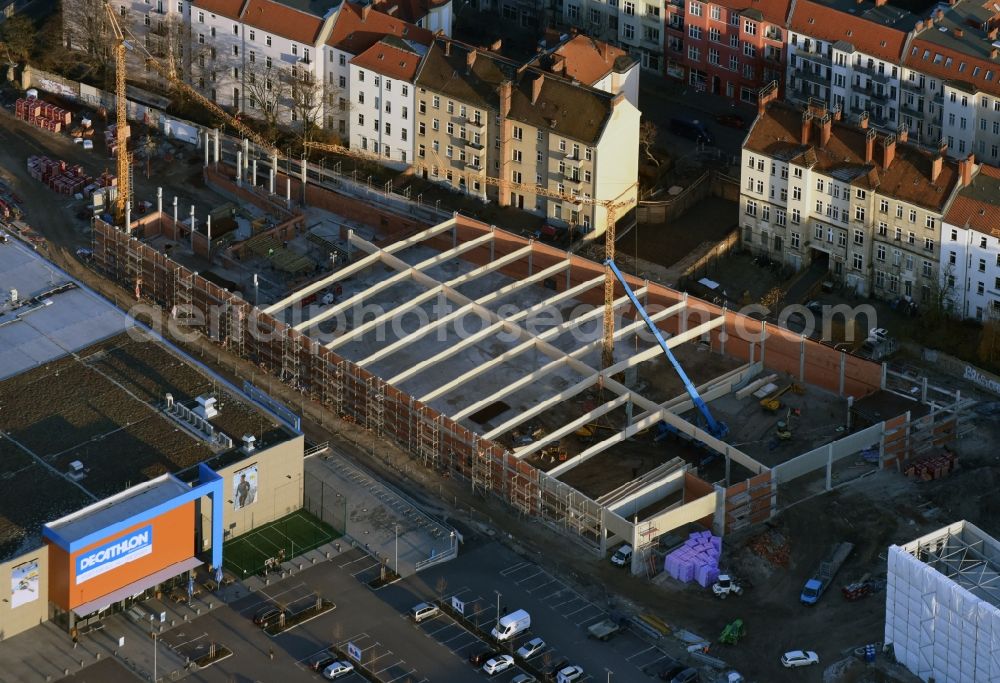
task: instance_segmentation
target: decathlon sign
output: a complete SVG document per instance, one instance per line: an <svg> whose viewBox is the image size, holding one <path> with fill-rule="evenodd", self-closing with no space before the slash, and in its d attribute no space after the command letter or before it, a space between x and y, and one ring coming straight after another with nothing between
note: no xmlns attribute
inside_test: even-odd
<svg viewBox="0 0 1000 683"><path fill-rule="evenodd" d="M152 553L152 526L146 526L95 549L80 556L76 560L76 585Z"/></svg>

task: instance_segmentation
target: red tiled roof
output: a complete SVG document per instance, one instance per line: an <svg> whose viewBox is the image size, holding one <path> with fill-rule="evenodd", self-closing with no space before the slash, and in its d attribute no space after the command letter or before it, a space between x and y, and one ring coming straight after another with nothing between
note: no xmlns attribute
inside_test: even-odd
<svg viewBox="0 0 1000 683"><path fill-rule="evenodd" d="M564 60L564 76L592 86L614 69L616 58L629 55L626 51L584 35L578 35L555 50L555 54L562 56Z"/></svg>
<svg viewBox="0 0 1000 683"><path fill-rule="evenodd" d="M298 10L273 0L249 0L242 19L246 25L283 37L298 43L309 45L314 44L322 27L323 21L320 17Z"/></svg>
<svg viewBox="0 0 1000 683"><path fill-rule="evenodd" d="M239 19L245 0L193 0L192 3L194 7L201 10L235 20Z"/></svg>
<svg viewBox="0 0 1000 683"><path fill-rule="evenodd" d="M351 64L398 80L413 81L421 60L420 55L408 50L389 44L385 41L380 41L361 54L351 59Z"/></svg>
<svg viewBox="0 0 1000 683"><path fill-rule="evenodd" d="M447 3L452 0L378 0L374 3L373 8L390 15L411 23L415 23L426 17L430 10Z"/></svg>
<svg viewBox="0 0 1000 683"><path fill-rule="evenodd" d="M868 188L919 206L939 210L943 207L959 177L957 163L944 158L940 172L935 182L930 180L932 154L910 143L897 143L894 159L886 170L879 163L882 157L882 135L875 142L872 162L865 162L866 133L855 125L833 121L830 139L824 148L817 146L818 124L814 121L809 144L804 145L800 143L803 115L801 110L779 102L769 104L763 115L758 117L744 145L744 149L790 160L825 173L845 178L853 177L851 184Z"/></svg>
<svg viewBox="0 0 1000 683"><path fill-rule="evenodd" d="M959 193L945 217L945 221L952 225L969 228L994 237L1000 237L1000 213L997 209L995 200L1000 194L1000 169L984 164L980 166L979 174L974 178L970 187L964 189Z"/></svg>
<svg viewBox="0 0 1000 683"><path fill-rule="evenodd" d="M784 28L792 0L713 0L713 3L732 11L739 12L750 10L758 10L768 22Z"/></svg>
<svg viewBox="0 0 1000 683"><path fill-rule="evenodd" d="M361 6L348 2L344 2L330 36L326 44L354 55L360 55L387 35L392 35L424 45L431 45L434 36L425 29L418 27L399 18L371 9L365 15Z"/></svg>
<svg viewBox="0 0 1000 683"><path fill-rule="evenodd" d="M906 37L904 32L807 0L798 0L791 17L790 28L794 31L812 37L832 42L840 40L848 42L861 52L896 63L899 62Z"/></svg>
<svg viewBox="0 0 1000 683"><path fill-rule="evenodd" d="M938 77L944 80L963 82L970 84L982 91L1000 94L1000 64L951 49L917 37L912 42L908 53L902 56L904 65L929 75ZM965 64L963 72L958 71L960 64ZM925 51L929 52L927 59L922 58ZM978 66L979 72L973 76ZM938 55L942 57L935 63ZM985 78L990 74L990 79ZM950 58L950 63L946 64Z"/></svg>

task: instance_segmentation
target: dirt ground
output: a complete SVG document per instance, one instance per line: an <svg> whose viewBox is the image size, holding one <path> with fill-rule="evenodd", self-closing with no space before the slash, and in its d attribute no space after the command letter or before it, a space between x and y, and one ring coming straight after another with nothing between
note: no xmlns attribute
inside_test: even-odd
<svg viewBox="0 0 1000 683"><path fill-rule="evenodd" d="M738 221L738 203L710 197L695 205L680 218L674 221L663 223L641 223L617 242L616 249L620 255L637 256L665 267L669 267L693 251L699 245L706 242L714 244L727 235Z"/></svg>

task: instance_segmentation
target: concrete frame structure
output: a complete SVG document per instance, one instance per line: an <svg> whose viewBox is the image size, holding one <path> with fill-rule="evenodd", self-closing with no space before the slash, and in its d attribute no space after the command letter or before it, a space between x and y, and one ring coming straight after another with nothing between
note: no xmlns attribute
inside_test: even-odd
<svg viewBox="0 0 1000 683"><path fill-rule="evenodd" d="M374 244L345 229L349 264L261 310L175 263L161 253L99 221L95 223L95 261L99 269L131 290L137 275L143 276L143 296L168 308L180 302L207 310L213 307L223 310L216 342L298 389L303 396L370 430L374 438L389 437L427 468L466 480L475 490L495 495L520 512L542 521L602 552L613 542L629 542L639 549L632 569L639 572L658 537L690 522L700 522L722 533L767 520L778 508L779 484L826 467L828 489L835 462L875 443L880 449L882 467L899 466L921 448L954 440L963 403L958 395L913 398L910 385L878 364L840 352L785 329L752 319L656 284L629 278L674 348L689 340L740 365L698 387L709 403L746 386L763 372L779 372L851 402L881 391L913 403L913 410L890 420L872 420L863 430L772 468L704 431L688 416L693 404L685 393L657 403L616 380L615 376L663 354L659 348L624 348L643 324L629 318L616 329L619 356L609 369L597 370L600 339L563 350L552 343L556 336L588 320L585 313L538 334L527 331L521 321L535 309L572 301L598 306L603 302L602 265L457 215L443 223ZM693 447L716 453L725 461L725 478L713 484L700 479L685 465L671 461L594 498L558 478L634 435L663 423ZM595 417L625 411L628 420L618 431L545 472L527 461L546 444L529 444L523 452L497 442L494 438L596 385L611 394L554 430L545 440L551 442ZM318 331L318 317L302 321L300 301L348 277L356 276L374 265L380 276L330 308L342 309L388 289L387 281L424 288L392 303L373 320L365 318L348 334L331 339ZM438 297L458 309L384 345L364 346L364 359L343 356L349 344L392 317L414 309ZM455 354L498 331L511 335L512 345L454 377L409 393L398 385L445 365ZM485 430L470 425L470 417L483 408L534 384L548 374L568 371L576 377L535 400L516 417ZM455 348L423 350L383 377L375 373L378 364L401 352L417 353L414 342L467 313L483 320L484 329ZM465 394L461 404L439 400L460 386L467 392L482 384L482 376L529 351L537 352L542 361L531 369L513 367L514 379L482 396ZM515 293L538 303L502 316L486 307ZM455 289L492 273L509 277L503 285L490 284L474 298ZM428 275L429 268L466 262L459 275L446 280ZM549 290L541 300L525 297L531 285L542 284ZM400 252L417 245L424 249L404 261ZM629 520L622 511L653 509ZM346 197L331 195L333 201L350 202ZM139 265L128 265L132 251ZM247 334L251 324L262 334ZM427 248L439 252L427 259Z"/></svg>

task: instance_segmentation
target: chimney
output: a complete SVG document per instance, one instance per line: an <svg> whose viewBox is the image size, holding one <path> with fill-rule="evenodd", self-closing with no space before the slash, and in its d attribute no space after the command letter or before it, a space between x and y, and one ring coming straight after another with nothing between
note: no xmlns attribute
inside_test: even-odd
<svg viewBox="0 0 1000 683"><path fill-rule="evenodd" d="M502 45L502 39L498 39L491 44L489 49L494 52L500 52Z"/></svg>
<svg viewBox="0 0 1000 683"><path fill-rule="evenodd" d="M842 117L842 108L838 105L832 112L833 121L841 121Z"/></svg>
<svg viewBox="0 0 1000 683"><path fill-rule="evenodd" d="M937 9L935 13L935 17L937 21L941 21L944 17L944 13L942 9Z"/></svg>
<svg viewBox="0 0 1000 683"><path fill-rule="evenodd" d="M828 113L820 119L820 147L825 148L831 136L832 130L832 116Z"/></svg>
<svg viewBox="0 0 1000 683"><path fill-rule="evenodd" d="M865 163L871 163L873 160L874 145L876 134L873 129L869 129L866 134L865 153Z"/></svg>
<svg viewBox="0 0 1000 683"><path fill-rule="evenodd" d="M466 55L467 67L468 70L471 71L473 67L477 57L477 51L474 49L470 49Z"/></svg>
<svg viewBox="0 0 1000 683"><path fill-rule="evenodd" d="M564 55L554 55L553 62L551 67L551 71L556 74L563 74L565 71L566 61Z"/></svg>
<svg viewBox="0 0 1000 683"><path fill-rule="evenodd" d="M953 31L954 36L957 38L962 38L964 35L964 30L960 28L955 28Z"/></svg>
<svg viewBox="0 0 1000 683"><path fill-rule="evenodd" d="M997 59L1000 55L1000 49L996 48L992 48L990 52L990 55L991 59Z"/></svg>
<svg viewBox="0 0 1000 683"><path fill-rule="evenodd" d="M917 33L921 32L924 28L924 22L922 21L917 21L914 28L915 33Z"/></svg>
<svg viewBox="0 0 1000 683"><path fill-rule="evenodd" d="M931 169L930 180L932 183L936 181L941 172L943 165L943 156L937 154L932 160L931 165Z"/></svg>
<svg viewBox="0 0 1000 683"><path fill-rule="evenodd" d="M539 74L532 83L532 91L531 104L535 105L540 95L544 81L544 75Z"/></svg>
<svg viewBox="0 0 1000 683"><path fill-rule="evenodd" d="M802 121L800 139L800 143L807 146L809 143L812 114L807 111L802 113Z"/></svg>
<svg viewBox="0 0 1000 683"><path fill-rule="evenodd" d="M938 146L938 152L940 156L945 156L948 149L948 145L946 139L942 137L939 141Z"/></svg>
<svg viewBox="0 0 1000 683"><path fill-rule="evenodd" d="M891 134L886 136L882 140L883 153L882 164L883 170L888 170L894 159L896 147L896 136Z"/></svg>
<svg viewBox="0 0 1000 683"><path fill-rule="evenodd" d="M500 111L501 119L505 119L508 117L511 105L512 89L512 81L506 80L500 84Z"/></svg>
<svg viewBox="0 0 1000 683"><path fill-rule="evenodd" d="M387 9L385 13L391 16L395 16L395 15L399 8L398 5L393 5Z"/></svg>
<svg viewBox="0 0 1000 683"><path fill-rule="evenodd" d="M974 154L970 154L966 159L959 161L959 170L961 178L961 183L963 187L967 187L971 184L971 180L975 162L975 158Z"/></svg>
<svg viewBox="0 0 1000 683"><path fill-rule="evenodd" d="M603 41L598 41L598 48L602 58L605 63L610 63L610 46L607 42Z"/></svg>
<svg viewBox="0 0 1000 683"><path fill-rule="evenodd" d="M897 140L902 143L908 142L908 128L905 126L901 126L898 132Z"/></svg>
<svg viewBox="0 0 1000 683"><path fill-rule="evenodd" d="M884 6L887 2L887 0L875 0L875 5L876 7L880 7Z"/></svg>
<svg viewBox="0 0 1000 683"><path fill-rule="evenodd" d="M934 15L930 15L924 22L925 26L925 28L930 29L934 26L935 20Z"/></svg>
<svg viewBox="0 0 1000 683"><path fill-rule="evenodd" d="M860 117L858 125L862 129L868 129L869 117L867 112L863 112Z"/></svg>
<svg viewBox="0 0 1000 683"><path fill-rule="evenodd" d="M988 34L988 38L992 41L996 40L1000 34L1000 28L994 27L989 30Z"/></svg>
<svg viewBox="0 0 1000 683"><path fill-rule="evenodd" d="M450 40L446 40L444 43L444 53L446 57L450 56L451 48L451 44Z"/></svg>
<svg viewBox="0 0 1000 683"><path fill-rule="evenodd" d="M372 9L371 4L367 4L362 7L362 20L363 22L367 21L369 15Z"/></svg>
<svg viewBox="0 0 1000 683"><path fill-rule="evenodd" d="M758 92L758 115L762 115L765 113L767 105L778 98L778 89L776 80L772 82L760 90Z"/></svg>

